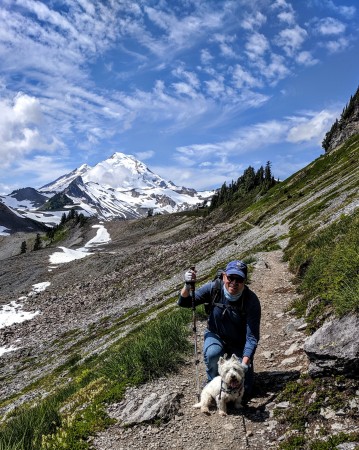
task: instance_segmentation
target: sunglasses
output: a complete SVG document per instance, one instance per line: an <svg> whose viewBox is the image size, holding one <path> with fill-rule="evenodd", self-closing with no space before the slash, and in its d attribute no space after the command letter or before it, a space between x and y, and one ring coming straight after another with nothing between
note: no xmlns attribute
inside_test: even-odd
<svg viewBox="0 0 359 450"><path fill-rule="evenodd" d="M229 283L233 283L242 284L244 282L244 278L229 275L228 277L227 275L227 279Z"/></svg>

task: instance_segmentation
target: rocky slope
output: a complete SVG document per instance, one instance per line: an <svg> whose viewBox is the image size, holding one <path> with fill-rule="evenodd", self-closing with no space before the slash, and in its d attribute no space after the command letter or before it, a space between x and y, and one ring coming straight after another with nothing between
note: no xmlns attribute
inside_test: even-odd
<svg viewBox="0 0 359 450"><path fill-rule="evenodd" d="M200 448L198 442L211 448L265 448L278 446L287 431L272 413L274 409L289 408L288 404L279 401L279 395L290 379L296 379L307 370L307 362L302 350L304 322L298 322L286 309L296 294L287 265L283 263L281 250L262 252L275 244L286 248L290 231L307 225L308 221L319 228L358 207L356 149L342 160L350 167L350 171L342 169L338 155L329 156L330 167L318 175L312 164L292 178L272 196L268 195L264 206L243 214L223 212L209 216L182 214L152 217L140 220L106 222L111 241L87 258L50 268L49 257L57 248L51 247L21 255L17 255L18 243L13 236L3 237L0 247L0 307L20 298L26 311L40 311L32 320L0 329L0 346L12 346L18 348L1 356L0 413L3 418L19 404L48 395L58 384L71 380L71 374L63 365L69 361L78 361L101 353L136 325L130 321L120 328L119 323L125 315L135 318L156 305L160 308L176 307L174 300L183 281L183 271L195 261L200 283L209 277L212 270L241 255L253 255L252 287L261 299L263 307L262 338L256 357L257 393L243 415L234 413L223 419L215 413L208 417L190 408L195 399L193 364L190 359L180 373L128 393L130 399L146 397L149 392L171 391L177 399L169 422L137 425L123 429L120 423L94 439L94 448L152 448ZM309 436L324 430L329 434L354 428L358 405L352 398L343 411L324 409L321 422L307 425ZM76 229L60 244L71 249L81 247L96 234L91 222L86 227ZM111 405L111 414L120 420L126 401L121 405ZM42 282L51 283L45 291L34 292L31 285ZM56 368L58 378L49 385L41 383L44 377L54 373ZM167 299L172 299L172 304L166 305ZM315 208L317 201L322 208ZM204 324L199 327L202 334Z"/></svg>

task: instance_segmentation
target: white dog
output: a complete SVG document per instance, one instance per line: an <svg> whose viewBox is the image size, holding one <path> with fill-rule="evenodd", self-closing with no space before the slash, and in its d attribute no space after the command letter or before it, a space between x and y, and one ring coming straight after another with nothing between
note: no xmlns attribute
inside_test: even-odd
<svg viewBox="0 0 359 450"><path fill-rule="evenodd" d="M245 371L237 356L233 354L230 359L226 359L227 354L220 358L218 362L218 369L219 375L213 379L206 385L202 391L199 403L192 406L195 408L201 408L201 412L208 414L210 405L215 401L221 416L227 415L227 402L234 402L234 406L237 410L241 407L241 403L244 391L244 381Z"/></svg>

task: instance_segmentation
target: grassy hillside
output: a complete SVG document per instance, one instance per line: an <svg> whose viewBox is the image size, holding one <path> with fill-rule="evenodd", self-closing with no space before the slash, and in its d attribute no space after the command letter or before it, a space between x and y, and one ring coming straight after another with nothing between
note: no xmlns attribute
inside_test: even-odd
<svg viewBox="0 0 359 450"><path fill-rule="evenodd" d="M67 329L56 341L49 342L49 353L56 351L56 358L45 362L46 352L36 358L24 358L17 363L19 376L28 369L28 383L0 402L0 412L8 411L0 428L0 450L31 449L87 449L86 436L106 426L110 421L105 412L106 403L120 400L126 386L140 383L176 368L188 350L186 338L191 313L174 309L177 293L182 283L183 270L191 263L201 267L199 282L212 278L217 265L223 265L231 257L251 259L256 252L282 248L296 278L302 297L294 306L300 316L310 301L316 301L308 332L318 328L328 313L344 314L359 307L358 283L359 263L358 207L359 199L359 136L355 136L334 152L320 157L305 168L277 185L245 207L240 200L225 204L210 213L204 210L152 217L126 222L107 223L112 239L110 250L77 263L71 263L56 276L63 276L62 297L74 298L72 291L77 282L79 292L87 298L86 286L99 293L96 302L104 302L100 312L89 318L87 327ZM133 306L120 313L115 308L116 300L133 296L138 283L145 294ZM4 375L0 381L5 385L12 382L10 375Z"/></svg>

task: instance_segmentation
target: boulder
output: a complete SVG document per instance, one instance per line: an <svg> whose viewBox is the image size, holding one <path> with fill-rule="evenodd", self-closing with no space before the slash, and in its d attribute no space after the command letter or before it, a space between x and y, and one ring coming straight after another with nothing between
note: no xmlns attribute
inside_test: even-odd
<svg viewBox="0 0 359 450"><path fill-rule="evenodd" d="M123 426L131 426L145 422L153 422L156 420L161 420L165 422L175 416L180 406L180 399L182 395L178 392L152 392L145 396L145 398L133 398L127 403L125 402L122 406L122 410L118 416L121 421Z"/></svg>
<svg viewBox="0 0 359 450"><path fill-rule="evenodd" d="M325 375L337 375L341 374L350 377L359 378L359 316L355 314L350 314L341 318L337 318L327 322L304 342L304 350L308 357L310 362L308 370L310 376L315 377Z"/></svg>

